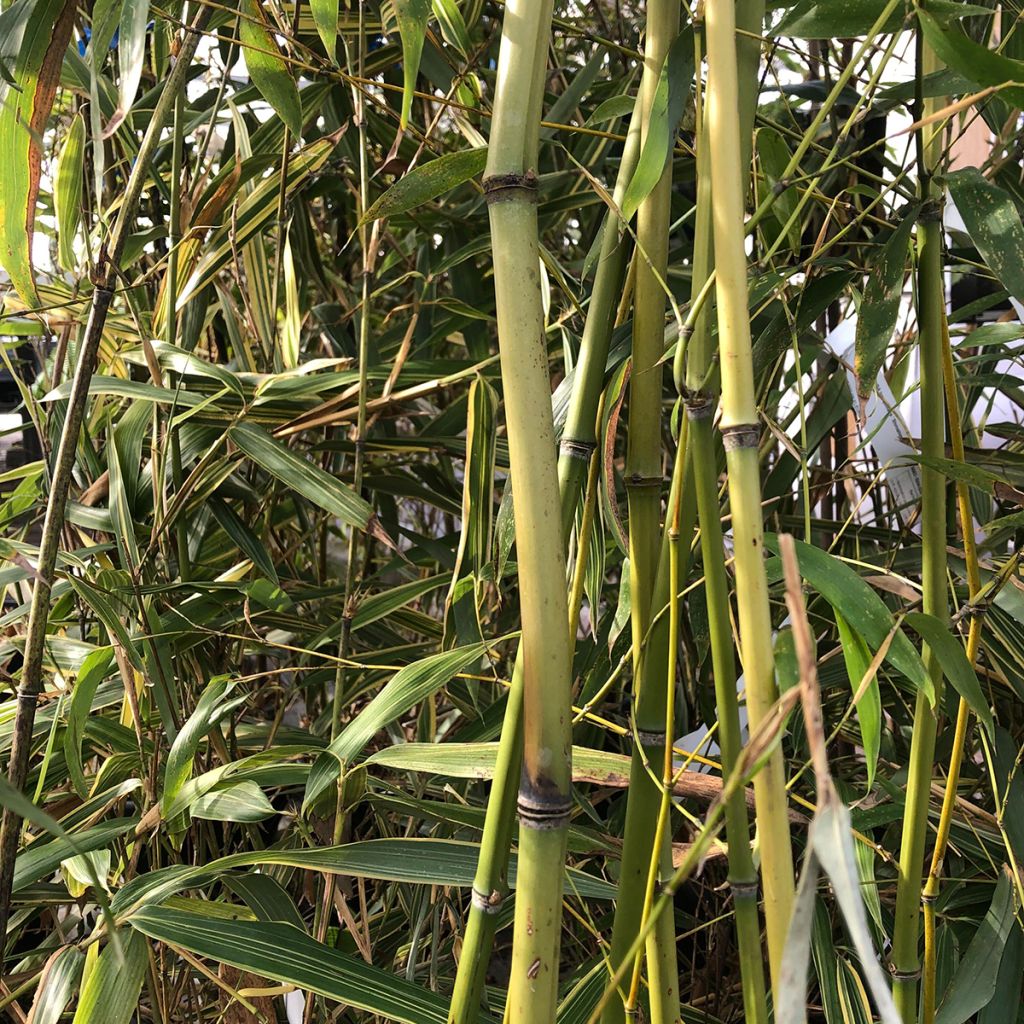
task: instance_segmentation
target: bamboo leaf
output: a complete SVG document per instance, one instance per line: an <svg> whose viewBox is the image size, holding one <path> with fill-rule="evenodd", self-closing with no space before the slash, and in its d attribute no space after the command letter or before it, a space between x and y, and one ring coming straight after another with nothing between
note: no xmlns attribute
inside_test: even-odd
<svg viewBox="0 0 1024 1024"><path fill-rule="evenodd" d="M364 530L370 526L373 513L369 504L333 476L314 464L306 460L272 437L256 424L243 422L231 426L228 436L249 459L291 489L342 520L348 525Z"/></svg>
<svg viewBox="0 0 1024 1024"><path fill-rule="evenodd" d="M867 788L870 792L873 785L881 741L882 713L880 689L876 676L869 684L857 704L857 713L867 769ZM839 611L835 609L835 616L849 679L855 696L872 663L872 655L863 638L851 628Z"/></svg>
<svg viewBox="0 0 1024 1024"><path fill-rule="evenodd" d="M87 974L72 1024L129 1024L137 1010L139 997L148 964L147 942L141 933L123 928L118 934L120 949L111 942L103 951L91 971Z"/></svg>
<svg viewBox="0 0 1024 1024"><path fill-rule="evenodd" d="M119 83L118 106L103 132L103 138L110 138L129 112L134 102L141 78L145 54L146 33L149 16L149 0L123 0L118 35Z"/></svg>
<svg viewBox="0 0 1024 1024"><path fill-rule="evenodd" d="M933 616L923 613L909 613L904 621L922 637L940 663L944 675L968 704L988 733L990 738L994 739L994 719L974 668L969 662L963 647L946 626Z"/></svg>
<svg viewBox="0 0 1024 1024"><path fill-rule="evenodd" d="M896 625L892 615L872 588L847 565L828 553L799 541L795 541L801 572L804 577L834 609L839 610L848 624L860 634L873 651L878 651ZM885 659L926 694L934 705L934 690L920 656L902 631L896 630ZM766 536L766 542L774 547L777 543L774 538Z"/></svg>
<svg viewBox="0 0 1024 1024"><path fill-rule="evenodd" d="M31 1024L58 1024L61 1016L74 995L78 990L86 957L75 946L64 946L51 956L44 967L42 978L33 1003L30 1015Z"/></svg>
<svg viewBox="0 0 1024 1024"><path fill-rule="evenodd" d="M297 88L286 63L279 52L277 44L264 17L261 5L255 0L243 0L239 22L239 36L244 52L247 66L254 85L283 121L296 140L301 136L303 120L301 105Z"/></svg>
<svg viewBox="0 0 1024 1024"><path fill-rule="evenodd" d="M467 667L480 659L488 648L482 641L430 656L400 669L353 721L343 729L328 749L317 761L308 781L304 801L304 811L338 776L341 766L360 754L375 734L417 704L429 697Z"/></svg>
<svg viewBox="0 0 1024 1024"><path fill-rule="evenodd" d="M336 54L339 13L339 0L310 0L310 10L318 33L324 45L328 57L333 63Z"/></svg>
<svg viewBox="0 0 1024 1024"><path fill-rule="evenodd" d="M404 131L408 123L426 32L427 23L431 13L431 0L394 0L394 7L401 39L403 60L403 93L400 120L400 129Z"/></svg>
<svg viewBox="0 0 1024 1024"><path fill-rule="evenodd" d="M105 847L111 842L135 827L139 821L136 817L112 819L79 832L71 834L58 832L61 837L45 842L37 840L24 849L17 857L12 891L17 892L56 871L61 863L71 857ZM18 813L27 819L42 823L25 812L24 804L7 803L12 791L5 781L0 787L5 806L20 806ZM51 832L56 823L49 819Z"/></svg>
<svg viewBox="0 0 1024 1024"><path fill-rule="evenodd" d="M995 994L1000 967L1011 929L1019 929L1015 916L1013 880L1009 869L1004 865L995 888L988 911L971 941L944 996L935 1018L936 1024L964 1024L977 1012L990 1004ZM1009 1004L1002 1009L1009 1010Z"/></svg>
<svg viewBox="0 0 1024 1024"><path fill-rule="evenodd" d="M916 10L918 21L926 41L941 61L973 83L983 87L999 87L1011 83L1024 83L1024 62L997 53L972 40L961 29L945 24L918 4ZM1024 107L1024 88L1014 86L1000 90L1002 97L1018 107Z"/></svg>
<svg viewBox="0 0 1024 1024"><path fill-rule="evenodd" d="M450 153L418 166L403 176L369 207L363 217L364 223L406 212L447 192L482 172L486 161L486 148L479 148Z"/></svg>
<svg viewBox="0 0 1024 1024"><path fill-rule="evenodd" d="M190 807L191 817L219 821L242 822L257 822L265 820L277 813L261 788L254 781L239 781L213 790L199 797Z"/></svg>
<svg viewBox="0 0 1024 1024"><path fill-rule="evenodd" d="M774 30L780 35L806 39L828 39L853 37L866 35L883 13L887 0L845 0L839 7L826 0L800 0L789 8ZM883 25L881 32L885 33L897 31L904 21L905 13L902 5L898 5Z"/></svg>
<svg viewBox="0 0 1024 1024"><path fill-rule="evenodd" d="M877 260L873 265L858 313L855 346L855 369L860 397L865 400L873 391L897 322L912 231L915 221L915 208L911 208L887 239Z"/></svg>
<svg viewBox="0 0 1024 1024"><path fill-rule="evenodd" d="M101 681L106 677L113 659L113 651L108 647L90 652L83 661L77 674L68 712L67 723L63 738L63 751L70 778L75 789L83 798L87 796L89 788L82 769L82 740L86 721L92 710L93 699Z"/></svg>
<svg viewBox="0 0 1024 1024"><path fill-rule="evenodd" d="M676 37L667 53L651 108L642 150L636 168L625 193L621 206L622 219L628 222L644 200L658 183L673 149L675 139L693 79L695 54L692 28L688 26Z"/></svg>
<svg viewBox="0 0 1024 1024"><path fill-rule="evenodd" d="M946 180L950 193L965 224L972 241L995 276L1018 301L1024 301L1024 225L1013 201L1003 189L987 181L978 169L972 167L953 172Z"/></svg>
<svg viewBox="0 0 1024 1024"><path fill-rule="evenodd" d="M77 265L74 244L81 220L81 206L83 186L85 139L86 135L85 122L81 114L77 114L73 119L62 146L59 158L54 188L54 201L56 209L58 230L58 260L63 269L70 271Z"/></svg>
<svg viewBox="0 0 1024 1024"><path fill-rule="evenodd" d="M42 158L42 137L50 114L75 16L76 6L71 0L37 0L28 14L12 71L13 86L5 90L0 108L0 151L3 155L4 171L0 178L0 262L23 301L31 307L38 304L31 253Z"/></svg>
<svg viewBox="0 0 1024 1024"><path fill-rule="evenodd" d="M132 928L154 939L182 946L197 954L279 982L286 983L385 1018L407 1024L447 1024L448 1000L329 946L318 943L298 928L274 922L206 921L186 912L159 907L149 907L137 912L131 919Z"/></svg>

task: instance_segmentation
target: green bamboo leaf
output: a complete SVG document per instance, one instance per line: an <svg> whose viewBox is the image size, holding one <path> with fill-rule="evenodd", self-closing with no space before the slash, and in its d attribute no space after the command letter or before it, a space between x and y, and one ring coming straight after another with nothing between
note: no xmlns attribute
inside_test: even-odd
<svg viewBox="0 0 1024 1024"><path fill-rule="evenodd" d="M619 118L627 115L632 111L635 104L635 98L627 94L612 96L598 105L585 122L586 126L591 126Z"/></svg>
<svg viewBox="0 0 1024 1024"><path fill-rule="evenodd" d="M67 723L63 738L63 752L72 784L80 796L84 798L88 795L89 787L82 769L82 740L86 721L91 713L93 700L100 682L106 677L113 659L112 649L108 647L93 651L84 658L76 678L67 715Z"/></svg>
<svg viewBox="0 0 1024 1024"><path fill-rule="evenodd" d="M44 968L41 980L33 1002L30 1017L32 1024L58 1024L61 1016L74 995L78 990L85 962L85 955L73 946L64 946L50 957Z"/></svg>
<svg viewBox="0 0 1024 1024"><path fill-rule="evenodd" d="M339 13L339 0L310 0L310 10L318 33L324 45L328 58L333 62L336 56Z"/></svg>
<svg viewBox="0 0 1024 1024"><path fill-rule="evenodd" d="M394 8L401 39L403 59L403 92L400 125L402 131L406 128L412 104L426 32L427 23L431 13L431 0L394 0Z"/></svg>
<svg viewBox="0 0 1024 1024"><path fill-rule="evenodd" d="M904 218L887 239L877 260L873 264L862 302L858 310L855 346L855 369L860 397L864 400L872 393L888 347L896 326L909 252L909 245L915 220L916 204L904 214Z"/></svg>
<svg viewBox="0 0 1024 1024"><path fill-rule="evenodd" d="M78 113L73 119L62 146L58 162L54 188L54 201L56 209L58 234L58 261L63 269L73 271L77 265L74 243L79 228L81 217L86 129L84 118Z"/></svg>
<svg viewBox="0 0 1024 1024"><path fill-rule="evenodd" d="M60 837L46 842L37 840L24 849L17 857L14 876L13 892L17 892L52 874L68 858L102 848L138 825L138 817L110 819L80 832L69 834L60 829L57 833ZM11 792L9 785L4 782L0 786L1 801L6 806L16 806L8 800ZM49 820L49 826L42 825L40 820L30 818L23 809L16 811L22 816L54 831L55 822L46 815L44 820Z"/></svg>
<svg viewBox="0 0 1024 1024"><path fill-rule="evenodd" d="M0 264L7 272L22 301L31 306L38 305L31 252L42 159L42 138L52 107L77 8L71 0L36 0L21 28L21 40L11 74L13 86L5 89L0 108L0 151L3 155L4 169L0 177Z"/></svg>
<svg viewBox="0 0 1024 1024"><path fill-rule="evenodd" d="M103 137L110 138L129 112L135 99L141 79L146 47L147 24L149 20L149 0L123 0L118 35L119 88L117 109L104 130Z"/></svg>
<svg viewBox="0 0 1024 1024"><path fill-rule="evenodd" d="M867 772L867 788L870 792L873 785L880 747L882 724L882 708L879 684L876 676L870 683L857 704L857 716L861 734ZM871 664L872 655L864 639L852 629L838 609L834 611L848 676L855 695Z"/></svg>
<svg viewBox="0 0 1024 1024"><path fill-rule="evenodd" d="M468 888L472 886L480 850L476 844L462 841L426 838L390 838L355 842L340 846L320 848L254 850L230 855L198 866L176 865L138 877L118 891L111 906L119 917L136 912L141 907L154 905L183 890L200 886L239 868L280 866L321 873L418 885ZM584 899L611 900L615 898L615 886L578 869L566 869L564 891ZM515 887L518 867L517 856L512 855L509 865L510 886Z"/></svg>
<svg viewBox="0 0 1024 1024"><path fill-rule="evenodd" d="M955 689L964 699L988 733L990 738L994 738L994 719L975 670L968 660L962 644L955 638L949 628L932 615L914 612L907 615L904 621L921 636L941 665L943 673Z"/></svg>
<svg viewBox="0 0 1024 1024"><path fill-rule="evenodd" d="M1013 200L1003 189L987 181L977 168L972 167L953 172L946 180L950 193L965 224L972 241L994 275L1015 298L1024 302L1024 226Z"/></svg>
<svg viewBox="0 0 1024 1024"><path fill-rule="evenodd" d="M990 1004L995 994L1000 967L1011 929L1020 931L1016 921L1013 878L1008 867L1004 865L995 888L989 908L963 956L937 1011L935 1024L964 1024L980 1010ZM1001 1008L1004 1012L1012 1008L1008 1004Z"/></svg>
<svg viewBox="0 0 1024 1024"><path fill-rule="evenodd" d="M482 172L486 162L486 148L478 148L450 153L418 166L403 176L372 204L364 214L363 221L367 222L400 214L415 208L447 192Z"/></svg>
<svg viewBox="0 0 1024 1024"><path fill-rule="evenodd" d="M148 964L147 942L140 932L130 929L121 929L118 934L120 949L112 943L107 945L86 978L72 1024L129 1024L138 1009L138 1001Z"/></svg>
<svg viewBox="0 0 1024 1024"><path fill-rule="evenodd" d="M952 27L948 18L945 23L918 5L916 9L917 17L925 39L940 60L953 70L979 86L994 88L1004 86L1008 83L1024 83L1024 62L997 53L973 41L961 29ZM1001 90L1001 97L1018 107L1024 107L1024 87L1012 86Z"/></svg>
<svg viewBox="0 0 1024 1024"><path fill-rule="evenodd" d="M179 792L192 775L195 756L201 743L224 710L223 705L233 682L229 676L217 676L210 680L197 703L195 709L178 733L167 756L164 772L163 787L160 799L161 812L166 817Z"/></svg>
<svg viewBox="0 0 1024 1024"><path fill-rule="evenodd" d="M463 58L469 59L472 48L472 43L462 14L454 0L432 0L432 11L437 18L445 40L457 49Z"/></svg>
<svg viewBox="0 0 1024 1024"><path fill-rule="evenodd" d="M1005 1007L1021 1005L1022 987L1024 980L1024 933L1021 928L1011 926L1003 952L992 998L980 1012L977 1019L977 1024L1004 1024Z"/></svg>
<svg viewBox="0 0 1024 1024"><path fill-rule="evenodd" d="M261 788L254 781L240 781L217 788L199 797L189 808L192 818L246 823L263 821L277 813Z"/></svg>
<svg viewBox="0 0 1024 1024"><path fill-rule="evenodd" d="M131 919L132 928L154 939L184 947L194 953L282 983L287 983L366 1012L406 1024L447 1024L448 1000L332 947L319 943L294 926L272 922L206 921L186 912L160 907L150 907L137 912Z"/></svg>
<svg viewBox="0 0 1024 1024"><path fill-rule="evenodd" d="M259 920L280 922L304 929L303 919L291 897L278 881L269 875L261 872L253 872L243 875L227 875L224 880L225 886L243 901L255 914Z"/></svg>
<svg viewBox="0 0 1024 1024"><path fill-rule="evenodd" d="M888 0L846 0L839 6L828 0L800 0L789 8L775 29L777 35L808 39L828 39L854 37L867 35L883 12ZM899 4L890 14L881 31L885 33L897 31L903 23L905 16L903 5Z"/></svg>
<svg viewBox="0 0 1024 1024"><path fill-rule="evenodd" d="M299 94L287 64L281 55L264 17L261 5L255 0L243 0L239 22L239 36L252 82L286 125L294 138L301 137L303 118Z"/></svg>
<svg viewBox="0 0 1024 1024"><path fill-rule="evenodd" d="M642 150L636 168L627 188L621 206L622 219L628 221L657 184L671 155L678 129L693 80L695 56L692 27L687 26L674 40L666 56L651 108Z"/></svg>
<svg viewBox="0 0 1024 1024"><path fill-rule="evenodd" d="M807 581L835 609L839 610L849 625L859 633L873 652L880 648L895 626L893 617L877 593L846 564L831 554L799 541L795 541L801 573ZM896 630L885 659L934 702L934 689L920 656L902 630ZM777 540L766 534L766 543L777 550Z"/></svg>
<svg viewBox="0 0 1024 1024"><path fill-rule="evenodd" d="M400 669L355 719L344 728L316 763L308 781L304 801L304 811L339 776L341 766L360 754L376 733L448 683L452 678L482 657L488 645L482 641L430 656Z"/></svg>
<svg viewBox="0 0 1024 1024"><path fill-rule="evenodd" d="M232 543L249 558L262 574L276 584L280 583L276 568L265 547L250 529L226 503L218 498L214 498L207 504L212 514Z"/></svg>
<svg viewBox="0 0 1024 1024"><path fill-rule="evenodd" d="M231 426L228 436L247 457L286 486L342 520L348 525L364 530L370 529L373 512L368 503L336 478L318 466L306 460L278 441L256 424L243 422Z"/></svg>

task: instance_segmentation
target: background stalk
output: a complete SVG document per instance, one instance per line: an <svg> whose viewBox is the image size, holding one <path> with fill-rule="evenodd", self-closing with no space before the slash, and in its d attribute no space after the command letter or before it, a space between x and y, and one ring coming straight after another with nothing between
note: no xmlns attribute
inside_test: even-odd
<svg viewBox="0 0 1024 1024"><path fill-rule="evenodd" d="M967 702L961 697L959 701L955 731L936 838L926 882L922 895L922 909L924 921L924 963L922 985L921 1016L922 1024L933 1024L936 1006L937 949L936 945L935 904L956 801L958 785L970 712ZM955 461L966 463L959 401L947 323L944 316L942 322L943 344L943 377L952 453ZM955 485L967 574L969 600L973 603L979 595L982 586L968 485L964 480L956 480ZM970 621L965 655L971 665L975 665L980 649L982 616L975 612Z"/></svg>
<svg viewBox="0 0 1024 1024"><path fill-rule="evenodd" d="M518 801L520 826L519 867L507 1016L513 1022L553 1021L557 1004L563 873L571 798L571 710L565 561L560 526L558 477L540 282L536 165L552 3L513 0L505 6L484 186L490 217L499 342L514 499L522 624L523 672L523 768Z"/></svg>
<svg viewBox="0 0 1024 1024"><path fill-rule="evenodd" d="M892 952L895 1002L905 1024L917 1021L920 966L918 948L922 876L935 746L943 680L942 665L930 648L925 647L924 658L935 692L934 708L923 693L918 694L915 709L899 864ZM917 229L917 289L920 372L921 453L930 459L943 458L945 441L943 367L944 280L942 262L941 191L931 179L941 159L941 127L932 125L918 129L919 190L923 205ZM923 610L945 622L948 618L946 583L946 480L938 470L921 465L921 518ZM932 50L919 38L918 82L938 66ZM924 118L942 106L941 98L926 100L920 109Z"/></svg>
<svg viewBox="0 0 1024 1024"><path fill-rule="evenodd" d="M741 751L741 736L724 543L718 489L719 474L712 422L718 402L713 345L709 328L711 311L706 306L697 314L687 348L678 348L674 367L676 383L688 417L709 627L723 777L728 778L738 767ZM732 893L739 954L739 968L746 1020L752 1024L764 1024L768 1016L757 897L758 881L751 850L747 808L742 793L735 792L725 805L730 889ZM702 111L698 103L697 128L697 215L695 231L691 305L697 301L713 267L710 154ZM737 36L737 52L740 95L741 145L751 137L760 48L751 44L750 36ZM763 2L743 2L737 5L737 26L757 35L763 20Z"/></svg>
<svg viewBox="0 0 1024 1024"><path fill-rule="evenodd" d="M753 730L764 720L776 697L767 578L763 558L763 531L758 451L759 429L752 360L744 238L743 150L738 119L739 95L734 3L730 0L709 0L706 9L708 70L707 135L714 186L712 197L722 392L720 425L726 450L733 533L740 644L750 722ZM769 957L773 986L777 990L793 895L793 871L782 751L777 748L754 779Z"/></svg>
<svg viewBox="0 0 1024 1024"><path fill-rule="evenodd" d="M119 214L107 242L99 254L93 276L94 289L89 315L79 348L73 382L49 488L49 496L41 537L24 652L24 657L7 779L14 789L22 791L27 776L36 708L43 684L42 662L52 589L78 442L95 364L113 294L113 286L143 188L150 170L150 161L176 97L185 84L200 35L213 9L202 7L185 33L179 54L157 102L126 187ZM0 937L6 935L15 860L21 826L21 816L7 808L0 833Z"/></svg>
<svg viewBox="0 0 1024 1024"><path fill-rule="evenodd" d="M487 805L480 851L449 1015L452 1024L466 1024L477 1020L499 912L508 889L507 868L515 816L515 796L519 785L522 757L523 647L519 648L508 693L491 791ZM606 216L591 302L588 310L557 467L561 508L560 524L563 544L567 544L574 525L575 514L590 455L597 447L597 419L609 346L625 270L628 235L620 231L616 215L610 211ZM635 168L640 149L639 103L630 122L614 192L615 203L620 203Z"/></svg>
<svg viewBox="0 0 1024 1024"><path fill-rule="evenodd" d="M634 691L634 738L620 874L609 961L613 972L618 970L641 923L649 865L662 852L652 850L661 800L660 785L649 766L663 763L665 742L665 686L664 661L652 669L652 686L643 686L645 655L658 564L661 520L662 453L661 436L662 382L666 297L662 286L667 265L672 173L670 160L653 190L639 207L637 218L637 244L646 257L637 261L633 311L632 364L629 397L628 437L625 472L628 497L631 612ZM679 5L671 0L652 0L648 7L641 89L643 131L646 135L653 98L667 53L678 31ZM674 923L670 916L662 920L648 949L653 967L662 974L675 974ZM667 998L657 1000L670 1014L678 1015L678 985L675 976L653 983ZM603 1019L606 1024L624 1021L625 1004L613 998L605 1008ZM659 943L670 945L672 969L660 964ZM675 993L674 1012L666 988Z"/></svg>

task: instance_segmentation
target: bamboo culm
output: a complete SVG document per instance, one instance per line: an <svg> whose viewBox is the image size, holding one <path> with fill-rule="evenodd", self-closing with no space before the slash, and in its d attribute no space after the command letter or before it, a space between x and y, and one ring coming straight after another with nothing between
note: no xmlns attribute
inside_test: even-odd
<svg viewBox="0 0 1024 1024"><path fill-rule="evenodd" d="M723 776L729 777L740 763L741 737L723 533L718 493L719 472L711 420L718 403L708 303L694 318L694 329L686 348L678 348L674 370L676 385L687 412L709 625ZM751 1024L765 1024L768 1015L759 921L757 874L751 851L748 813L742 794L736 792L725 805L725 823L728 846L729 882L733 898L745 1019ZM697 301L712 270L713 256L711 212L712 188L709 147L703 118L698 119L697 162L697 218L695 229L691 305ZM745 0L737 5L737 24L748 33L736 39L740 98L741 145L751 138L760 48L748 41L757 38L763 21L764 4Z"/></svg>
<svg viewBox="0 0 1024 1024"><path fill-rule="evenodd" d="M202 7L187 30L174 64L155 107L126 186L118 217L104 248L100 251L93 276L94 287L89 315L79 347L71 391L52 474L36 569L7 778L14 789L22 790L28 770L36 708L43 684L42 662L54 575L78 442L99 347L114 292L113 287L138 203L150 169L150 160L177 97L186 84L191 61L212 8ZM21 829L21 817L6 809L0 834L0 937L6 934L16 851Z"/></svg>
<svg viewBox="0 0 1024 1024"><path fill-rule="evenodd" d="M708 59L707 136L713 181L712 200L722 396L720 426L725 445L734 548L740 647L751 727L756 730L765 719L776 698L767 577L763 557L763 529L758 449L759 432L750 337L744 219L743 152L737 115L739 96L734 0L709 0L705 9ZM754 784L769 957L773 987L777 991L794 890L783 755L777 748L754 778Z"/></svg>
<svg viewBox="0 0 1024 1024"><path fill-rule="evenodd" d="M664 850L653 850L663 793L657 780L664 757L666 693L664 659L653 661L648 686L644 661L655 652L648 649L652 605L660 557L662 462L661 421L666 296L662 287L668 256L672 169L669 161L655 187L641 204L637 216L637 244L645 256L637 262L633 312L632 361L625 470L629 516L629 557L634 693L633 721L635 727L618 894L610 946L609 967L617 972L641 923L651 859L669 857L670 832L663 837ZM679 5L671 0L652 0L648 7L641 86L644 133L664 62L679 27ZM673 920L670 915L660 919L647 948L651 1011L670 1023L678 1017L678 991ZM610 999L603 1014L604 1024L622 1024L630 996L624 999Z"/></svg>
<svg viewBox="0 0 1024 1024"><path fill-rule="evenodd" d="M505 710L490 797L487 804L479 857L449 1015L452 1024L468 1024L477 1020L499 912L508 889L507 868L514 825L516 792L519 784L522 753L523 648L519 649L514 667ZM566 545L571 533L589 456L596 446L596 422L609 346L625 270L628 236L619 230L615 214L606 215L591 301L588 310L558 462L562 540ZM620 202L640 156L640 118L634 113L624 146L614 193L615 202Z"/></svg>
<svg viewBox="0 0 1024 1024"><path fill-rule="evenodd" d="M919 692L915 708L898 874L892 953L893 997L904 1024L915 1024L918 1018L919 930L924 860L935 746L943 678L942 667L934 653L926 647L923 658L935 691L934 707L923 692ZM944 385L943 379L944 287L942 251L941 191L931 180L941 156L941 136L934 126L918 129L920 195L923 203L917 230L917 295L920 366L921 454L927 458L940 459L945 455ZM946 535L946 477L926 464L921 467L922 594L924 611L948 622ZM937 68L936 58L921 39L918 75L922 78ZM940 97L925 102L922 112L924 118L943 104ZM931 131L931 141L925 142L923 132Z"/></svg>
<svg viewBox="0 0 1024 1024"><path fill-rule="evenodd" d="M571 800L571 662L567 640L567 594L549 374L540 283L536 162L552 8L551 1L512 0L504 9L490 139L484 181L491 227L498 333L515 510L523 650L523 763L519 794L519 870L506 1018L513 1022L554 1021L557 1004L563 875Z"/></svg>

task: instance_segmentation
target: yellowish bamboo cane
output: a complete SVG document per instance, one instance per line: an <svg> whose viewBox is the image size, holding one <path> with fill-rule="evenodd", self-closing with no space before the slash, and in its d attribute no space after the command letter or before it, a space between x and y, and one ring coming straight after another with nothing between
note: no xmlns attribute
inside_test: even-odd
<svg viewBox="0 0 1024 1024"><path fill-rule="evenodd" d="M763 558L763 530L757 442L759 433L750 338L746 257L744 246L744 199L742 149L737 114L739 103L734 0L708 0L706 11L708 65L707 132L714 186L712 198L722 393L720 424L726 451L733 532L741 654L750 720L754 730L765 720L776 697L767 578ZM793 898L793 867L787 810L784 761L780 750L774 751L754 780L770 969L774 991L778 990L781 963Z"/></svg>

